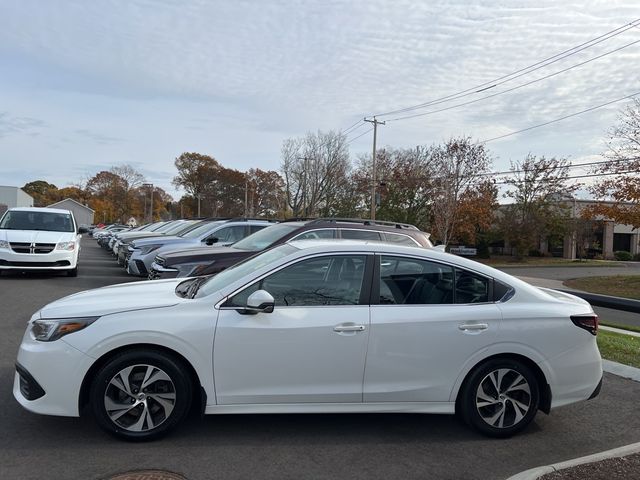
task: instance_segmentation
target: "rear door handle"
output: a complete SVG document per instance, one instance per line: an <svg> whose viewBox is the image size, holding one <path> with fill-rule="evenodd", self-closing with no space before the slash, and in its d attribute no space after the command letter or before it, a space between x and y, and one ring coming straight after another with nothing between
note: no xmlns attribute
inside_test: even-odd
<svg viewBox="0 0 640 480"><path fill-rule="evenodd" d="M480 331L488 329L489 325L486 323L464 323L466 324L461 324L458 326L459 330L466 331Z"/></svg>
<svg viewBox="0 0 640 480"><path fill-rule="evenodd" d="M335 332L341 333L346 332L360 332L365 330L365 325L338 325L333 328L334 333Z"/></svg>

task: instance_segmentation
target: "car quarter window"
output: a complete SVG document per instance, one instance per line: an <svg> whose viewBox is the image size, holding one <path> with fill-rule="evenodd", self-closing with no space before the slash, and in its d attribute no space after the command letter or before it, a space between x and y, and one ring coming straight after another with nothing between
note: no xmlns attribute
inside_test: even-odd
<svg viewBox="0 0 640 480"><path fill-rule="evenodd" d="M386 241L390 243L402 245L415 247L420 245L411 237L406 235L385 232Z"/></svg>
<svg viewBox="0 0 640 480"><path fill-rule="evenodd" d="M313 230L304 232L294 237L292 240L320 239L331 239L335 238L335 229L321 229L319 230Z"/></svg>
<svg viewBox="0 0 640 480"><path fill-rule="evenodd" d="M229 299L224 306L233 307L245 307L248 297L257 290L266 290L274 297L276 307L289 306L355 305L360 303L366 260L366 255L341 255L339 256L325 256L302 260L278 271L249 286Z"/></svg>
<svg viewBox="0 0 640 480"><path fill-rule="evenodd" d="M345 229L341 229L341 238L346 239L362 240L366 240L381 241L381 237L379 232L375 231L365 230Z"/></svg>

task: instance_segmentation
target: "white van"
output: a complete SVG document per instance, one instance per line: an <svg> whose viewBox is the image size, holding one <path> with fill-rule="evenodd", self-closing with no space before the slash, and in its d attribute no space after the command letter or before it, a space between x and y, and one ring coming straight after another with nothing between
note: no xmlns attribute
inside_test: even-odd
<svg viewBox="0 0 640 480"><path fill-rule="evenodd" d="M4 270L57 270L66 271L67 275L73 277L77 276L81 234L71 211L60 209L32 207L28 208L12 208L5 212L0 221L0 273Z"/></svg>

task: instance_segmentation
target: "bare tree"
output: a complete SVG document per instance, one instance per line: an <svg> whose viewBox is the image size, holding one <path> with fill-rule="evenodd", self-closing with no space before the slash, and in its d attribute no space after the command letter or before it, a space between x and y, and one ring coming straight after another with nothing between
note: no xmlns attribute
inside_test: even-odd
<svg viewBox="0 0 640 480"><path fill-rule="evenodd" d="M349 155L345 135L331 131L326 133L320 131L316 133L308 133L305 137L296 139L288 139L283 142L281 170L285 181L285 193L287 202L292 211L294 216L308 216L327 213L332 209L338 200L341 189L346 181L350 168Z"/></svg>

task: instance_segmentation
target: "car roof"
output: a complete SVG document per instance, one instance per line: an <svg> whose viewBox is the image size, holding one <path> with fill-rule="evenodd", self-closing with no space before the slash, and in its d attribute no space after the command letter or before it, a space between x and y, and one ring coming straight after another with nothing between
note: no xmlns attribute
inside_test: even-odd
<svg viewBox="0 0 640 480"><path fill-rule="evenodd" d="M418 257L428 260L438 261L472 270L496 278L514 278L505 273L481 263L433 248L419 248L375 241L335 239L311 239L307 240L298 240L287 242L308 255L320 253L353 252L367 252L393 255L395 254L414 257Z"/></svg>
<svg viewBox="0 0 640 480"><path fill-rule="evenodd" d="M53 208L43 207L15 207L8 210L9 211L21 211L34 212L55 213L70 214L70 210Z"/></svg>

